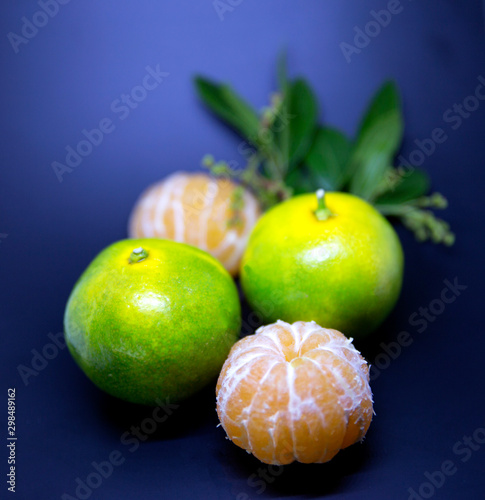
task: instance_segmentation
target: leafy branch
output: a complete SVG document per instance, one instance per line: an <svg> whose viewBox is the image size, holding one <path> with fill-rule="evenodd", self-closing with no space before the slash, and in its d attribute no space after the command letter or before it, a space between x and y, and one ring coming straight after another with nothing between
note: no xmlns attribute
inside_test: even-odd
<svg viewBox="0 0 485 500"><path fill-rule="evenodd" d="M368 201L385 216L399 219L420 240L453 245L455 237L447 223L435 216L433 210L447 208L447 201L439 192L429 195L430 181L426 173L417 167L392 166L402 142L404 127L400 95L396 84L391 81L385 82L372 99L362 118L356 138L353 140L337 129L318 123L318 102L309 84L302 78L290 80L287 75L285 58L281 57L278 63L278 77L279 89L271 97L269 105L257 112L227 84L219 84L199 76L194 79L198 95L211 111L243 137L249 147L245 149L246 167L238 169L223 161L216 161L209 154L202 162L215 176L229 178L250 189L266 209L296 194L315 191L320 188L333 191L347 191ZM233 205L236 215L241 209L242 195L236 191Z"/></svg>

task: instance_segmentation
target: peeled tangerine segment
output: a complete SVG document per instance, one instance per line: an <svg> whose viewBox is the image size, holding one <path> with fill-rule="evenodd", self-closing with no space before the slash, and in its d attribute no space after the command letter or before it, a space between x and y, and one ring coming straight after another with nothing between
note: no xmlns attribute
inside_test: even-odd
<svg viewBox="0 0 485 500"><path fill-rule="evenodd" d="M140 196L130 216L128 232L130 238L162 238L190 244L208 252L220 261L232 276L238 273L241 259L251 231L260 214L259 204L254 196L246 189L243 193L243 206L239 212L239 224L231 224L234 214L231 204L237 185L229 180L213 178L203 173L195 173L177 172L163 180L152 185Z"/></svg>
<svg viewBox="0 0 485 500"><path fill-rule="evenodd" d="M291 325L282 321L262 327L255 334L242 339L234 345L222 369L217 385L217 410L220 421L228 436L235 444L253 454L264 463L282 465L296 461L307 463L323 463L328 461L342 449L363 439L369 427L373 413L372 393L369 384L369 368L363 357L353 346L352 341L336 330L322 328L314 322L297 322Z"/></svg>

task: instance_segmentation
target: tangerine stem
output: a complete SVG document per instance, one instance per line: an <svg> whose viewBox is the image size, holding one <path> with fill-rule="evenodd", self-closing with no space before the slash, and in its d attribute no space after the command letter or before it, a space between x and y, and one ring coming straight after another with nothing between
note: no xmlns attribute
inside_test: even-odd
<svg viewBox="0 0 485 500"><path fill-rule="evenodd" d="M148 257L148 253L144 248L140 247L139 247L135 249L134 249L131 254L128 260L130 264L136 263L144 260Z"/></svg>
<svg viewBox="0 0 485 500"><path fill-rule="evenodd" d="M333 215L329 208L325 205L325 193L324 189L317 189L316 193L318 205L317 210L314 212L316 217L319 221L323 221L328 219L332 215Z"/></svg>

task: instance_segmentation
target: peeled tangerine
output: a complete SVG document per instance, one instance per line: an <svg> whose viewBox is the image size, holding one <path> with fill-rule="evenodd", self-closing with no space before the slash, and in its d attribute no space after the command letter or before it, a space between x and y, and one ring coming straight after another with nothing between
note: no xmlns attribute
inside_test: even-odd
<svg viewBox="0 0 485 500"><path fill-rule="evenodd" d="M238 214L240 222L232 224L235 215L232 206L233 196L237 185L228 179L217 179L203 173L192 173L178 172L151 186L141 195L134 208L130 217L128 232L130 238L161 238L189 244L206 251L219 260L231 275L238 274L241 259L251 231L260 214L259 204L255 198L248 190L244 189L242 197L242 207Z"/></svg>
<svg viewBox="0 0 485 500"><path fill-rule="evenodd" d="M260 460L268 464L285 465L296 460L305 463L321 463L329 461L338 451L363 439L369 427L373 413L372 393L369 384L369 370L366 361L354 347L352 341L336 330L322 328L314 322L297 322L293 324L278 321L273 324L259 328L255 334L243 338L234 345L223 367L217 385L217 410L220 421L228 436L235 444L253 454Z"/></svg>

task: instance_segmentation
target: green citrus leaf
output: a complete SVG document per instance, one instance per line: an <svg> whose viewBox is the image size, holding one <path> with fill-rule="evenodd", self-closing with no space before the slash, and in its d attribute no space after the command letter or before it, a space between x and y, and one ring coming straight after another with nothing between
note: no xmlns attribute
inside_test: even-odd
<svg viewBox="0 0 485 500"><path fill-rule="evenodd" d="M196 77L194 81L199 96L206 105L217 115L228 123L233 127L252 143L256 142L258 136L260 124L258 114L242 98L238 96L230 86L218 84L202 77Z"/></svg>
<svg viewBox="0 0 485 500"><path fill-rule="evenodd" d="M352 177L350 181L350 192L368 200L372 198L373 193L382 181L389 166L391 166L395 155L402 141L403 125L399 93L396 84L392 82L386 82L373 99L363 119L351 160Z"/></svg>
<svg viewBox="0 0 485 500"><path fill-rule="evenodd" d="M348 138L338 130L328 127L323 127L318 130L312 146L305 159L305 162L313 175L313 179L319 183L313 189L323 188L327 190L341 190L348 177L348 163L352 146Z"/></svg>
<svg viewBox="0 0 485 500"><path fill-rule="evenodd" d="M376 198L374 203L377 205L400 204L413 200L422 196L426 195L429 190L430 182L428 175L423 170L416 168L406 172L398 184L392 189L385 192Z"/></svg>
<svg viewBox="0 0 485 500"><path fill-rule="evenodd" d="M308 84L303 79L298 79L290 83L288 90L288 116L287 116L289 131L289 165L293 166L303 159L311 145L313 141L315 131L318 112L318 106L316 98Z"/></svg>
<svg viewBox="0 0 485 500"><path fill-rule="evenodd" d="M289 84L287 72L286 56L286 52L282 51L278 59L277 66L277 77L281 99L281 104L279 108L279 111L272 125L271 130L274 140L275 146L279 153L282 171L287 173L289 165L289 125L288 94Z"/></svg>
<svg viewBox="0 0 485 500"><path fill-rule="evenodd" d="M277 66L277 78L280 90L283 92L285 92L288 85L287 58L286 51L282 51L278 57Z"/></svg>
<svg viewBox="0 0 485 500"><path fill-rule="evenodd" d="M315 179L313 174L303 167L299 167L292 170L285 178L285 184L290 187L291 187L293 191L293 195L296 195L310 192L315 191L315 186L319 184L318 179Z"/></svg>

